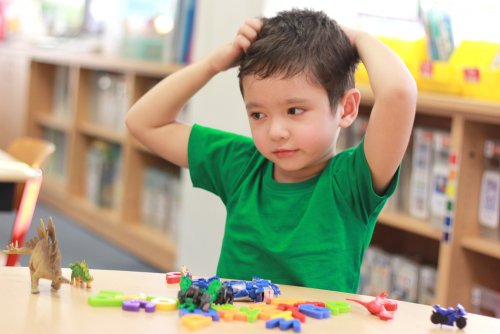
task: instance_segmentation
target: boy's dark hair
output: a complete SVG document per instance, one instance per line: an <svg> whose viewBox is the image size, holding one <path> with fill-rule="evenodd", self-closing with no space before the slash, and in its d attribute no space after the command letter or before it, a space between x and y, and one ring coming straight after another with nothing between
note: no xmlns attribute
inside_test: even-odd
<svg viewBox="0 0 500 334"><path fill-rule="evenodd" d="M266 78L271 76L278 75L288 78L304 72L310 79L326 89L332 109L337 104L346 90L354 87L354 72L359 61L359 56L347 36L337 23L322 12L307 10L294 9L289 11L282 11L272 18L264 18L262 27L257 40L250 46L240 61L239 73L240 89L243 95L242 78L247 75L255 75L260 78Z"/></svg>

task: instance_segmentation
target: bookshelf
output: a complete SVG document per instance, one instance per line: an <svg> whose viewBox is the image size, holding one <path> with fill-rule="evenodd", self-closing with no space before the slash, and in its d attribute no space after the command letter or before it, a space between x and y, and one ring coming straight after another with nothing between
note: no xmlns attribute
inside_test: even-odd
<svg viewBox="0 0 500 334"><path fill-rule="evenodd" d="M170 64L154 64L150 62L89 55L61 53L57 51L29 50L29 78L27 106L27 131L29 135L48 138L56 143L57 154L47 167L41 197L43 201L71 217L89 229L165 271L174 269L176 256L176 237L145 222L141 213L144 175L149 168L165 171L175 179L180 179L180 172L178 168L159 158L139 144L126 133L122 119L131 104L162 78L178 69L182 65ZM105 183L98 189L89 190L96 178ZM107 170L111 176L93 175L101 167ZM106 199L92 197L98 192L106 192ZM106 161L99 161L100 154L112 156ZM116 89L110 93L96 91L96 86L105 90ZM96 116L95 112L100 109L102 114ZM68 93L62 96L59 91Z"/></svg>
<svg viewBox="0 0 500 334"><path fill-rule="evenodd" d="M25 100L25 96L28 74L28 59L24 52L18 50L4 45L0 42L0 75L2 79L0 82L0 124L9 124L9 127L2 127L0 134L0 147L5 148L15 139L19 137L23 134L25 125L25 111L26 107Z"/></svg>
<svg viewBox="0 0 500 334"><path fill-rule="evenodd" d="M461 302L467 309L471 307L471 291L474 285L479 284L495 291L500 291L500 241L480 236L478 218L479 198L484 160L484 142L488 139L500 140L500 104L495 102L481 101L472 99L420 92L418 99L415 126L429 126L450 131L451 149L459 154L459 166L452 236L449 242L442 241L442 230L434 227L428 222L417 219L406 213L384 210L380 216L373 240L374 244L382 246L392 252L413 257L417 256L437 266L436 298L435 302L445 305L455 305ZM362 87L362 108L369 108L373 102L373 95L368 88Z"/></svg>

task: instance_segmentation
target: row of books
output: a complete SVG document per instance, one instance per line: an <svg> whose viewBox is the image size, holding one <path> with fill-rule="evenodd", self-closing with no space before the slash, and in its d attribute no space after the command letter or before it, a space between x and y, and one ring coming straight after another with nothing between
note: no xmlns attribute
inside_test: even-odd
<svg viewBox="0 0 500 334"><path fill-rule="evenodd" d="M90 144L86 154L86 198L92 203L100 207L109 208L118 208L122 196L121 181L121 149L119 145L99 140L93 140ZM143 177L142 198L142 220L145 224L173 236L177 235L177 217L180 199L180 175L155 167L150 167L145 169ZM65 182L66 168L66 151L67 139L63 132L51 129L44 129L43 138L56 144L56 150L44 167L44 176Z"/></svg>
<svg viewBox="0 0 500 334"><path fill-rule="evenodd" d="M150 167L145 169L143 178L142 195L142 221L146 224L175 238L178 228L177 217L179 205L180 177L166 170L155 167Z"/></svg>
<svg viewBox="0 0 500 334"><path fill-rule="evenodd" d="M53 115L60 119L66 120L70 120L71 118L70 90L69 89L70 84L69 67L65 66L56 66L54 72L53 107Z"/></svg>
<svg viewBox="0 0 500 334"><path fill-rule="evenodd" d="M166 60L181 63L183 64L192 62L192 52L194 32L194 24L196 12L196 0L178 0L176 15L176 27L174 28L174 32L172 46L167 54L168 55Z"/></svg>
<svg viewBox="0 0 500 334"><path fill-rule="evenodd" d="M61 131L53 129L48 128L44 128L42 138L48 141L54 143L56 148L54 153L49 157L47 161L43 167L44 171L44 177L52 179L56 179L64 183L65 178L67 174L66 156L67 148L67 138L65 134Z"/></svg>
<svg viewBox="0 0 500 334"><path fill-rule="evenodd" d="M126 78L122 75L101 71L96 71L91 73L89 82L90 102L90 108L88 112L89 121L93 124L107 128L123 134L126 130L124 120L129 107L130 93L126 82ZM54 77L53 116L59 119L68 121L72 119L72 108L70 103L69 88L69 68L65 66L56 66L54 72Z"/></svg>
<svg viewBox="0 0 500 334"><path fill-rule="evenodd" d="M434 304L436 279L437 271L433 266L420 264L404 256L389 253L375 246L370 246L366 251L361 269L360 281L358 293L373 296L378 295L382 292L387 292L390 298L429 305Z"/></svg>
<svg viewBox="0 0 500 334"><path fill-rule="evenodd" d="M500 141L496 140L486 140L484 147L484 166L482 176L479 209L478 218L480 226L480 233L482 236L496 240L500 240Z"/></svg>
<svg viewBox="0 0 500 334"><path fill-rule="evenodd" d="M128 110L130 98L130 92L127 87L126 78L122 75L99 71L91 73L90 87L91 97L91 107L89 113L89 121L94 124L108 128L120 133L126 132L125 123L125 117Z"/></svg>
<svg viewBox="0 0 500 334"><path fill-rule="evenodd" d="M169 0L161 2L149 2L147 5L143 2L130 3L125 10L124 21L125 33L122 38L120 52L125 57L164 62L188 63L191 59L191 55L196 7L196 0Z"/></svg>
<svg viewBox="0 0 500 334"><path fill-rule="evenodd" d="M416 218L429 222L434 226L441 228L446 212L447 196L446 191L449 169L448 161L450 153L450 132L440 129L421 127L416 126L413 132L411 143L406 152L401 165L400 180L396 191L387 204L386 209L407 213ZM339 149L357 145L365 133L369 120L362 116L339 137Z"/></svg>
<svg viewBox="0 0 500 334"><path fill-rule="evenodd" d="M413 132L413 144L411 154L411 171L409 187L409 213L416 218L428 221L435 227L441 228L446 214L446 206L448 197L446 191L449 169L450 141L450 132L438 129L416 127ZM405 191L404 187L400 191ZM405 198L404 194L400 197Z"/></svg>
<svg viewBox="0 0 500 334"><path fill-rule="evenodd" d="M484 315L493 317L500 318L500 291L496 291L487 287L480 285L474 285L472 289L471 296L472 312Z"/></svg>
<svg viewBox="0 0 500 334"><path fill-rule="evenodd" d="M100 207L111 208L117 208L121 199L121 169L122 163L120 146L99 140L93 140L89 146L86 155L86 195L88 200L92 203Z"/></svg>

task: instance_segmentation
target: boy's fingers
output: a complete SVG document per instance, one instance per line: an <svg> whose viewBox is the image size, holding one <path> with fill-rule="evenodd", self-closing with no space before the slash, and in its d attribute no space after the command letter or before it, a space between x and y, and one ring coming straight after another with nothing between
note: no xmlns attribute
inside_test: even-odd
<svg viewBox="0 0 500 334"><path fill-rule="evenodd" d="M248 25L243 25L239 30L238 36L243 36L249 40L251 41L255 41L258 35L258 32L252 27Z"/></svg>
<svg viewBox="0 0 500 334"><path fill-rule="evenodd" d="M258 32L259 32L263 24L261 19L254 18L250 18L245 21L245 24L251 27Z"/></svg>
<svg viewBox="0 0 500 334"><path fill-rule="evenodd" d="M235 40L235 44L244 51L246 52L251 43L251 41L243 36L242 35L238 35Z"/></svg>

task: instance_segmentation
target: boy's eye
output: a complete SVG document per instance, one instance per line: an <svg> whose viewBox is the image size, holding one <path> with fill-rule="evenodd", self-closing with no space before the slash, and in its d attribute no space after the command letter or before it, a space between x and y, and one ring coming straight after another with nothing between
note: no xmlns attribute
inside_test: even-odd
<svg viewBox="0 0 500 334"><path fill-rule="evenodd" d="M263 114L259 112L254 112L250 114L250 117L254 119L258 120L262 118L263 118Z"/></svg>
<svg viewBox="0 0 500 334"><path fill-rule="evenodd" d="M293 115L298 115L303 113L304 111L303 109L299 108L292 107L294 108L290 108L287 110L288 114Z"/></svg>

